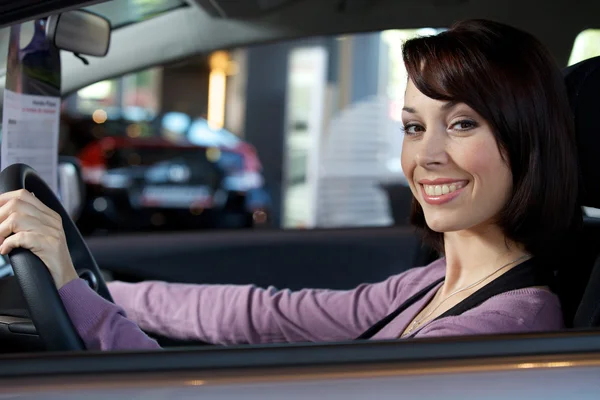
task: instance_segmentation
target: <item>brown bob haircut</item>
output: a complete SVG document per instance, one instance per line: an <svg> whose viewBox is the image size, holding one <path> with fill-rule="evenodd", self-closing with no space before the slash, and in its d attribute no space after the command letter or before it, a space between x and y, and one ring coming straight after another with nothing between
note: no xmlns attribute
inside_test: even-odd
<svg viewBox="0 0 600 400"><path fill-rule="evenodd" d="M521 244L533 255L547 254L581 224L582 214L578 201L578 167L573 119L561 71L547 49L532 35L504 24L482 20L468 20L453 25L450 29L435 36L415 38L406 42L403 47L403 55L409 78L421 93L436 100L463 102L472 108L489 123L502 155L512 171L512 194L496 219L507 238ZM427 226L422 208L414 198L410 222L423 230L426 241L443 254L443 234L435 232Z"/></svg>

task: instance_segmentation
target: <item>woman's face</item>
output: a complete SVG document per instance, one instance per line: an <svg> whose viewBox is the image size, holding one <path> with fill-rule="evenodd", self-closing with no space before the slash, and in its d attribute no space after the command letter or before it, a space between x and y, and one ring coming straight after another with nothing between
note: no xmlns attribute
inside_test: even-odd
<svg viewBox="0 0 600 400"><path fill-rule="evenodd" d="M509 167L502 158L491 129L487 122L472 109L465 104L434 100L421 93L409 79L405 97L405 105L402 115L405 132L402 153L402 167L415 197L423 209L427 225L435 232L448 232L482 228L491 223L505 204L511 191L512 175Z"/></svg>

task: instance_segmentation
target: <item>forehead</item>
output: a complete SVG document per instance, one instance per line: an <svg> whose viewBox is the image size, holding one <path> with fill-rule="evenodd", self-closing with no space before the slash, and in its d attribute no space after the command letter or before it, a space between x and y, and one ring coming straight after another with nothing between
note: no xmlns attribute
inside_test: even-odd
<svg viewBox="0 0 600 400"><path fill-rule="evenodd" d="M419 90L409 78L406 88L404 100L404 106L413 109L417 109L424 106L431 107L441 108L448 104L448 101L442 100L438 100L428 97L421 92Z"/></svg>
<svg viewBox="0 0 600 400"><path fill-rule="evenodd" d="M415 98L422 97L427 97L419 91L411 79L409 79L406 87L405 94L405 101L408 101Z"/></svg>

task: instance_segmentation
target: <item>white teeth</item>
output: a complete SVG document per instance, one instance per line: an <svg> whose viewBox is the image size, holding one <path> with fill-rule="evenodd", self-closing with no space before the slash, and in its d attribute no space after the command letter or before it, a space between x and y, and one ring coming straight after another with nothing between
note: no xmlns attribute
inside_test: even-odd
<svg viewBox="0 0 600 400"><path fill-rule="evenodd" d="M439 196L454 192L455 191L464 187L467 182L456 182L449 185L423 185L426 194L430 196Z"/></svg>

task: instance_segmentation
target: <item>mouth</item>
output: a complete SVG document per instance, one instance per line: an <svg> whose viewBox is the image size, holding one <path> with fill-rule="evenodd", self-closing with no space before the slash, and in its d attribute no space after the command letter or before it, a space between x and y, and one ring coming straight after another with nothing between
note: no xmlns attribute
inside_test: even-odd
<svg viewBox="0 0 600 400"><path fill-rule="evenodd" d="M468 180L454 181L447 180L441 181L426 182L428 183L419 182L423 198L428 204L437 205L448 203L460 195L469 182Z"/></svg>

